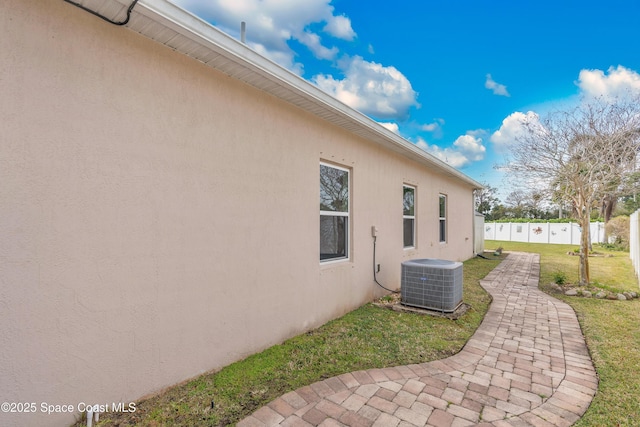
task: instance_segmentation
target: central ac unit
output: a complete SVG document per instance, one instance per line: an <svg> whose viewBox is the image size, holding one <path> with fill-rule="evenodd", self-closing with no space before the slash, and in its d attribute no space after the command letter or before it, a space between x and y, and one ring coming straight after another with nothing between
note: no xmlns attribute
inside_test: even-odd
<svg viewBox="0 0 640 427"><path fill-rule="evenodd" d="M463 280L463 264L459 262L437 259L417 259L402 262L401 293L401 303L405 305L445 312L454 312L462 302Z"/></svg>

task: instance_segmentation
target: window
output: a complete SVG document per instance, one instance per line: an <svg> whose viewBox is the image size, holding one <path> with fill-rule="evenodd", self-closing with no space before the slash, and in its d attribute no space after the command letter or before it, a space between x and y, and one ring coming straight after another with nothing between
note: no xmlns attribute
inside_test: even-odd
<svg viewBox="0 0 640 427"><path fill-rule="evenodd" d="M348 259L349 221L349 170L320 163L320 261L328 261L340 259Z"/></svg>
<svg viewBox="0 0 640 427"><path fill-rule="evenodd" d="M446 242L446 226L447 200L447 196L441 194L439 197L439 240L441 243Z"/></svg>
<svg viewBox="0 0 640 427"><path fill-rule="evenodd" d="M403 188L403 239L405 248L410 248L415 246L415 189L416 188L404 185Z"/></svg>

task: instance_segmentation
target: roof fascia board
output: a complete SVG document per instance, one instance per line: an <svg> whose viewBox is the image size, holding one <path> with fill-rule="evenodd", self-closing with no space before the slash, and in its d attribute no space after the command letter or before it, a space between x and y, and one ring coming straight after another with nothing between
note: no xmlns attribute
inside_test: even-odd
<svg viewBox="0 0 640 427"><path fill-rule="evenodd" d="M440 173L459 179L474 188L483 188L481 184L400 136L392 132L367 116L339 101L306 80L257 53L241 42L214 27L210 24L166 0L140 0L134 9L134 13L139 13L156 22L167 27L222 56L303 98L326 109L353 124L362 131L352 132L378 143L393 151L429 167L437 169ZM114 0L123 5L128 5L128 0Z"/></svg>

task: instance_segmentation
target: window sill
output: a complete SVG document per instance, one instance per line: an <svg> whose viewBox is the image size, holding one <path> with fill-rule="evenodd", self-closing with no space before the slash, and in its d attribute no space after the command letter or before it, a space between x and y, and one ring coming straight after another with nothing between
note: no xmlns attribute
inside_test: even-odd
<svg viewBox="0 0 640 427"><path fill-rule="evenodd" d="M347 263L351 261L350 258L338 258L334 259L326 260L321 260L319 264L320 264L321 267L326 266L333 266L339 264Z"/></svg>

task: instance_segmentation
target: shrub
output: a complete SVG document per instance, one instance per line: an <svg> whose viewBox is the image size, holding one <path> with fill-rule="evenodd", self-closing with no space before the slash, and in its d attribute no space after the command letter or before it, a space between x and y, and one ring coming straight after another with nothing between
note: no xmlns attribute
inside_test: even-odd
<svg viewBox="0 0 640 427"><path fill-rule="evenodd" d="M554 282L559 285L562 285L567 282L566 281L567 277L565 273L561 271L557 271L553 273Z"/></svg>
<svg viewBox="0 0 640 427"><path fill-rule="evenodd" d="M622 248L625 250L629 250L630 222L628 216L619 216L609 220L609 221L606 225L606 232L609 239L609 243Z"/></svg>

